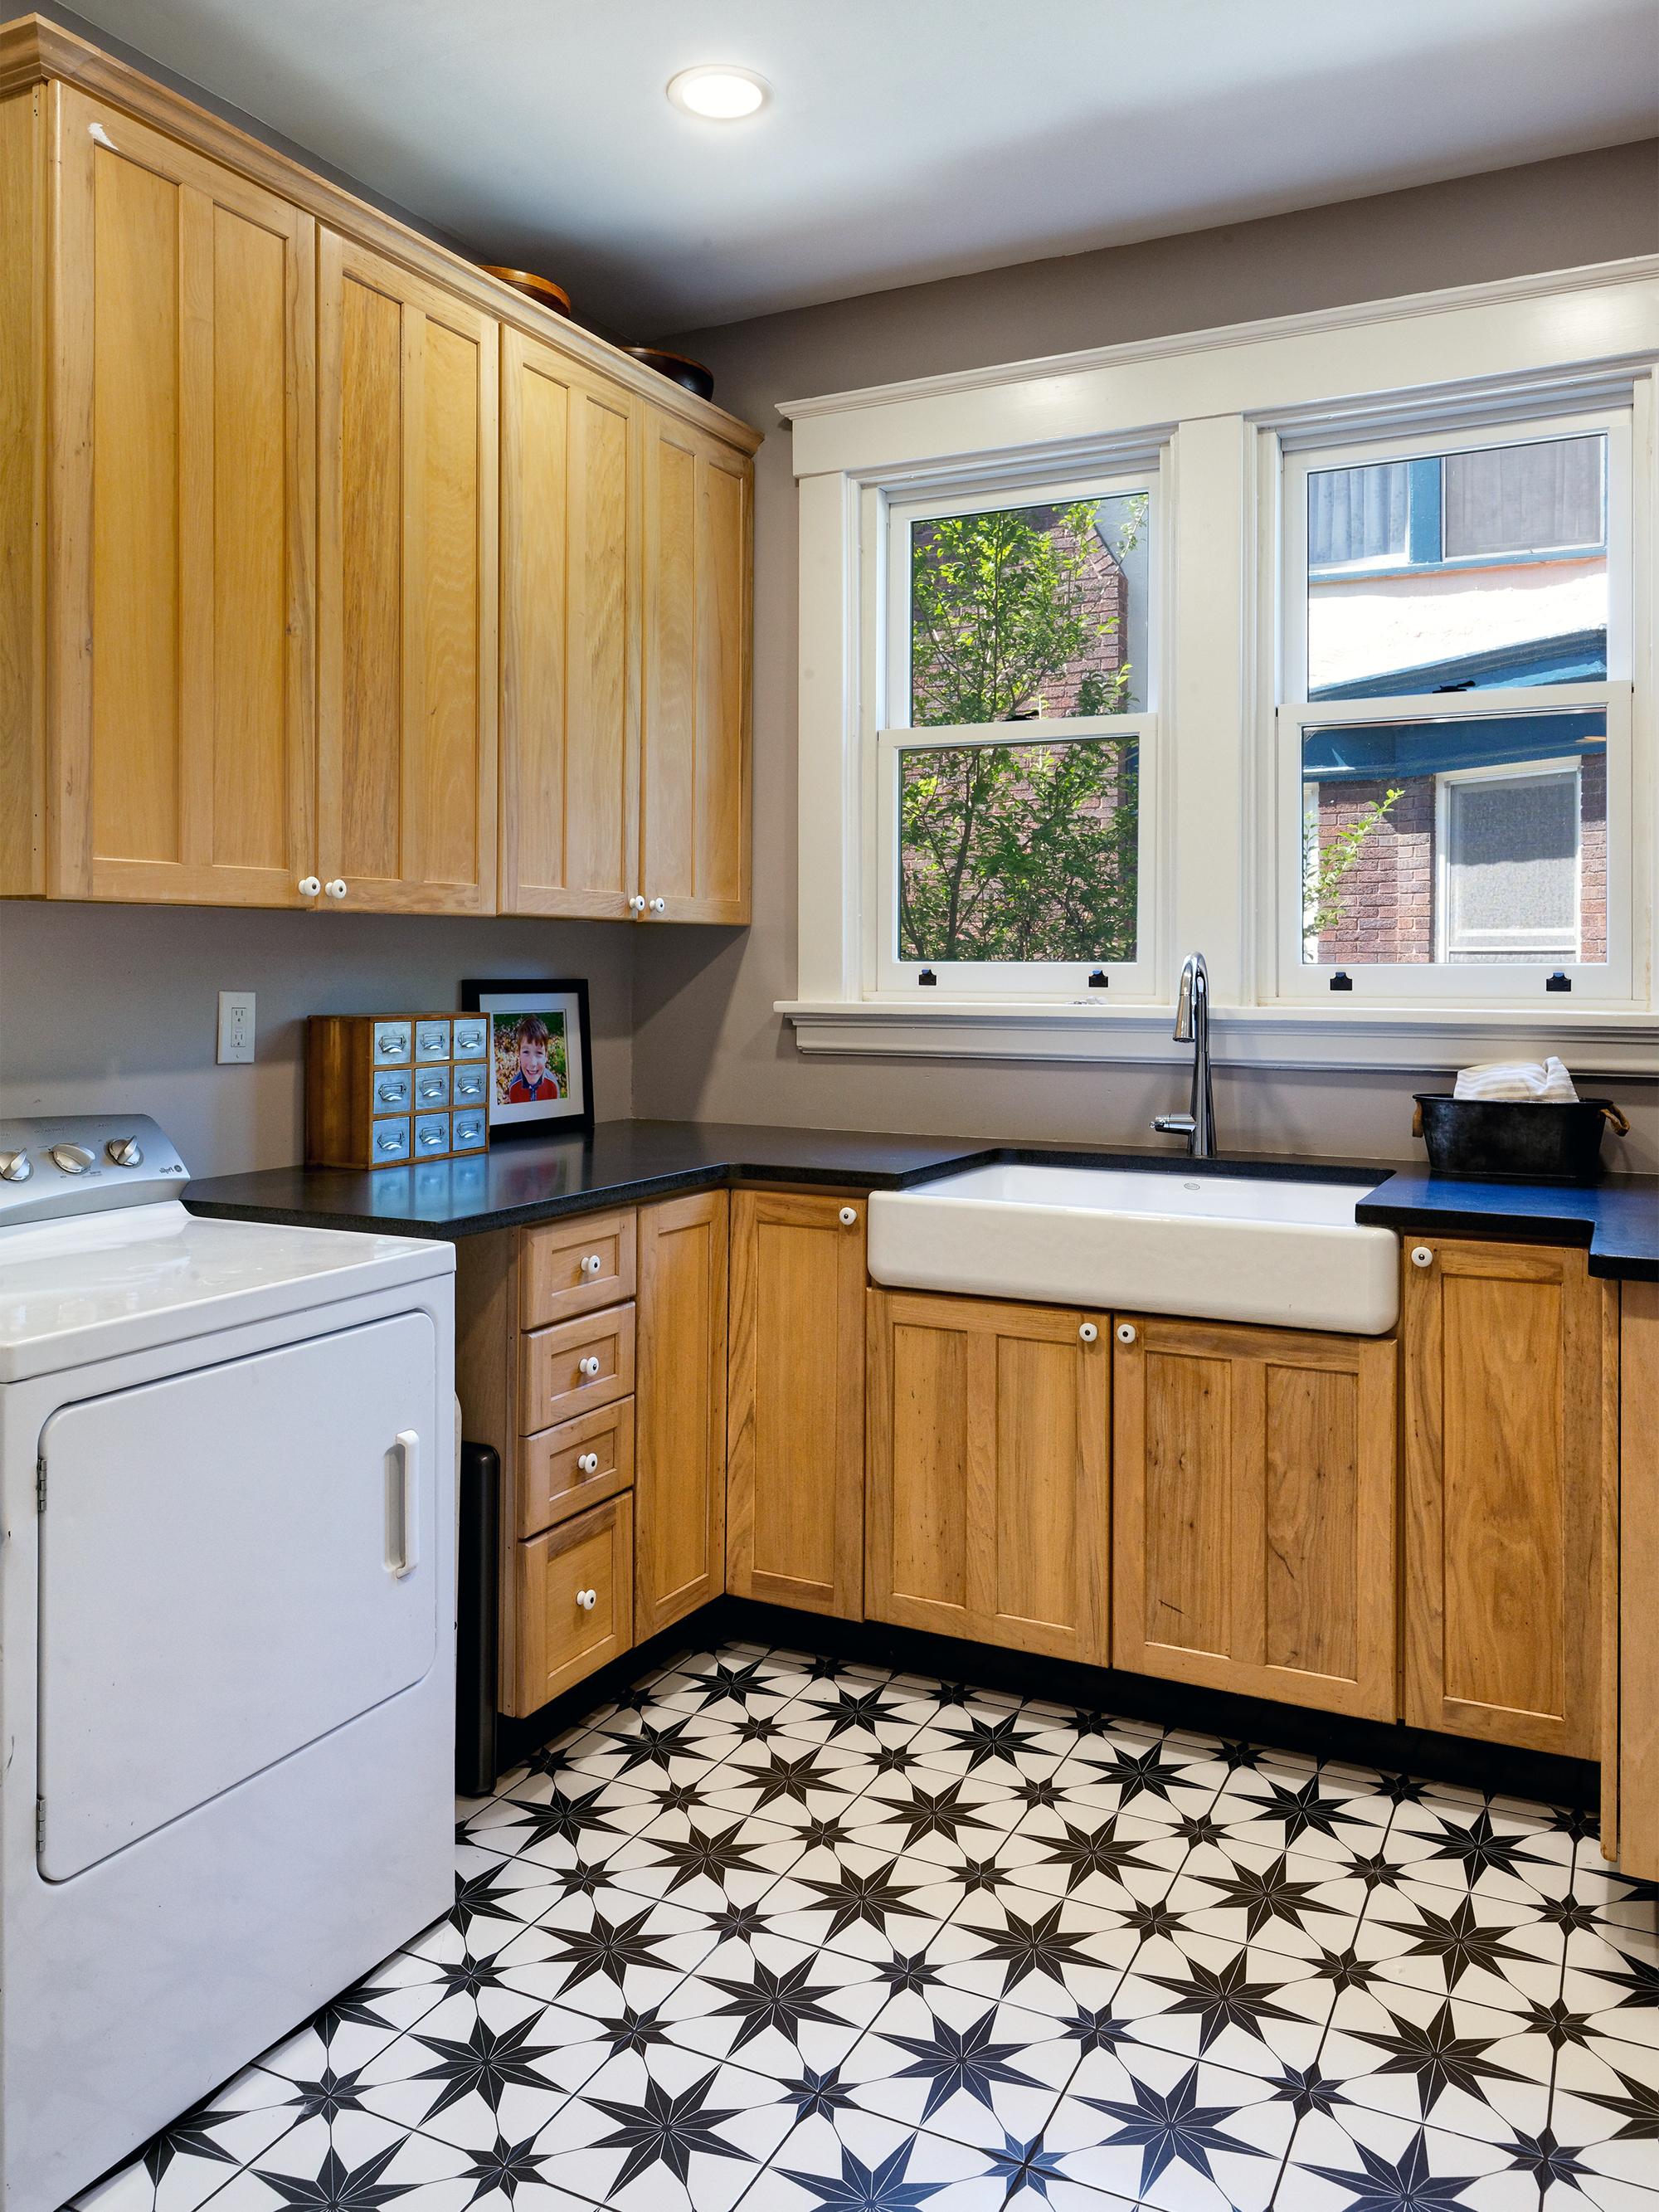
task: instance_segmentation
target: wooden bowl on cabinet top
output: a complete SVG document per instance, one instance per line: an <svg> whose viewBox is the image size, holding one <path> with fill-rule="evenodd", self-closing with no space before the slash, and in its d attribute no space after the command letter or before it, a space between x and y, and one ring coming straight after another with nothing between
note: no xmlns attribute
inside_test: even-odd
<svg viewBox="0 0 1659 2212"><path fill-rule="evenodd" d="M513 286L537 303L568 318L572 314L568 292L551 280L533 272L494 264L480 264L487 273Z"/></svg>

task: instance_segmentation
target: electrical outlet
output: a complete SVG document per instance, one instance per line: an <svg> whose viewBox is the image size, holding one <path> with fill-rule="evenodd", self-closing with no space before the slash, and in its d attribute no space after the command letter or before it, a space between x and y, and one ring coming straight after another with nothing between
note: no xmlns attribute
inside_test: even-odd
<svg viewBox="0 0 1659 2212"><path fill-rule="evenodd" d="M255 994L245 991L222 991L218 999L217 1062L221 1064L249 1063L254 1060L255 1018Z"/></svg>

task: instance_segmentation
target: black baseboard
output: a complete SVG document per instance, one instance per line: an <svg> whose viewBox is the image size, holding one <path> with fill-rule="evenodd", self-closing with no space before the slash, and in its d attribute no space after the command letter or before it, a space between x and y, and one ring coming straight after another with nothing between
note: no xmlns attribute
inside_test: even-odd
<svg viewBox="0 0 1659 2212"><path fill-rule="evenodd" d="M1393 1723L1360 1719L1058 1659L1034 1656L878 1622L845 1620L732 1596L722 1596L601 1669L524 1721L501 1718L498 1736L503 1771L679 1650L739 1639L924 1674L1024 1697L1036 1698L1168 1728L1189 1729L1255 1744L1579 1809L1595 1810L1599 1804L1600 1770L1596 1762L1509 1747Z"/></svg>

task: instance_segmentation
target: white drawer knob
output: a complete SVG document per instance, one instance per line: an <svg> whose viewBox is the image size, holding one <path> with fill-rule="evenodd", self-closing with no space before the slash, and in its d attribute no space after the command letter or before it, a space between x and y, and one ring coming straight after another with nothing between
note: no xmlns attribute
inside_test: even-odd
<svg viewBox="0 0 1659 2212"><path fill-rule="evenodd" d="M1115 1333L1118 1342L1126 1345L1135 1343L1137 1334L1135 1327L1126 1322L1117 1325Z"/></svg>
<svg viewBox="0 0 1659 2212"><path fill-rule="evenodd" d="M595 1376L599 1373L600 1363L597 1355L588 1355L581 1358L578 1363L578 1372L586 1376Z"/></svg>
<svg viewBox="0 0 1659 2212"><path fill-rule="evenodd" d="M579 1607L585 1611L591 1611L595 1607L597 1601L597 1591L591 1587L576 1592L576 1601Z"/></svg>
<svg viewBox="0 0 1659 2212"><path fill-rule="evenodd" d="M629 898L628 904L629 910L636 915L644 913L646 907L646 901L642 894L634 894Z"/></svg>
<svg viewBox="0 0 1659 2212"><path fill-rule="evenodd" d="M856 1208L851 1206L843 1206L839 1211L839 1220L844 1225L851 1226L856 1224L859 1218Z"/></svg>
<svg viewBox="0 0 1659 2212"><path fill-rule="evenodd" d="M654 914L660 915L665 912L666 901L665 897L659 896L652 898L649 902L649 910Z"/></svg>
<svg viewBox="0 0 1659 2212"><path fill-rule="evenodd" d="M580 1262L580 1271L584 1275L595 1276L600 1272L603 1264L601 1255L590 1254L583 1256Z"/></svg>
<svg viewBox="0 0 1659 2212"><path fill-rule="evenodd" d="M1426 1269L1433 1264L1434 1254L1432 1249L1424 1245L1418 1245L1412 1249L1410 1255L1412 1264L1419 1268Z"/></svg>
<svg viewBox="0 0 1659 2212"><path fill-rule="evenodd" d="M347 896L348 886L344 880L337 878L330 880L323 886L326 896L334 900L343 900Z"/></svg>
<svg viewBox="0 0 1659 2212"><path fill-rule="evenodd" d="M580 1454L577 1462L578 1468L581 1473L591 1475L598 1471L599 1462L597 1453L590 1451Z"/></svg>
<svg viewBox="0 0 1659 2212"><path fill-rule="evenodd" d="M308 875L299 879L297 888L301 896L313 897L319 895L322 888L320 880L316 875Z"/></svg>
<svg viewBox="0 0 1659 2212"><path fill-rule="evenodd" d="M1097 1326L1091 1322L1085 1322L1080 1325L1079 1332L1080 1340L1086 1344L1091 1344L1096 1341L1098 1334Z"/></svg>

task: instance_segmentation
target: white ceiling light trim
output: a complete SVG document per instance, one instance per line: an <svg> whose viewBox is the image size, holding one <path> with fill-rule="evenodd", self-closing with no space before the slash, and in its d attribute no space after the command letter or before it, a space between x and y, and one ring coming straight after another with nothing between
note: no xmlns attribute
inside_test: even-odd
<svg viewBox="0 0 1659 2212"><path fill-rule="evenodd" d="M666 87L667 96L673 105L700 118L723 122L745 119L758 112L771 96L771 87L755 72L736 64L707 64L684 70L672 77Z"/></svg>

